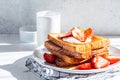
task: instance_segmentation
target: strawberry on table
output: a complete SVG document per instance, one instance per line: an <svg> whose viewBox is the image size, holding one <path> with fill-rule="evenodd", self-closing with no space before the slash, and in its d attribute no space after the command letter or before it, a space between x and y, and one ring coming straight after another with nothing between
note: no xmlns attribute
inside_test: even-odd
<svg viewBox="0 0 120 80"><path fill-rule="evenodd" d="M45 61L49 63L54 63L56 58L57 57L53 54L44 53L43 58L44 56Z"/></svg>

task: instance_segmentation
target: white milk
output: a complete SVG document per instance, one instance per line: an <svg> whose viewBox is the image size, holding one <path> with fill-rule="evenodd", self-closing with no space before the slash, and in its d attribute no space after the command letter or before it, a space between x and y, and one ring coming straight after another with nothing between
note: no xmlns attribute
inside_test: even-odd
<svg viewBox="0 0 120 80"><path fill-rule="evenodd" d="M48 33L60 33L61 29L59 28L61 27L60 22L60 14L58 12L48 11L41 11L37 13L37 19L36 17L37 21L36 19L37 23L37 40L38 46L43 45L45 40L47 40L47 37Z"/></svg>

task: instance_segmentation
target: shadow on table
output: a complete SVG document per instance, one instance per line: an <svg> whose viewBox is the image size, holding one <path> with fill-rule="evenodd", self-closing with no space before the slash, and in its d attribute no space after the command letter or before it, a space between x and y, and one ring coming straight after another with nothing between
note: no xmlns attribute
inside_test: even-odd
<svg viewBox="0 0 120 80"><path fill-rule="evenodd" d="M16 61L12 64L4 65L0 66L0 70L1 69L8 71L10 73L12 73L10 74L18 80L38 80L40 79L33 74L34 73L28 72L26 71L28 70L26 66L25 68L25 62L27 58L31 57L32 56L28 56L24 57Z"/></svg>

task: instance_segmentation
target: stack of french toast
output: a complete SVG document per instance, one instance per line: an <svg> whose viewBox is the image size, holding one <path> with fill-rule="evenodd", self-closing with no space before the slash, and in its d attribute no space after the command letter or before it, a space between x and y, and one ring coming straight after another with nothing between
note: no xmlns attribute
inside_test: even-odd
<svg viewBox="0 0 120 80"><path fill-rule="evenodd" d="M83 29L82 29L78 27L73 27L72 29L67 32L63 33L49 33L48 35L48 39L49 40L45 41L45 46L48 50L50 52L56 56L55 63L56 65L61 67L77 65L88 61L95 55L98 54L96 55L103 54L107 54L105 55L109 54L108 48L110 44L110 43L109 39L99 36L93 34L93 32L91 28Z"/></svg>

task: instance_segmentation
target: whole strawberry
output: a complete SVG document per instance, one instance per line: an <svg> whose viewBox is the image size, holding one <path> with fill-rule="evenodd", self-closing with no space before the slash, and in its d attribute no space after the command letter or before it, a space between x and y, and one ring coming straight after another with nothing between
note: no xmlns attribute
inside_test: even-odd
<svg viewBox="0 0 120 80"><path fill-rule="evenodd" d="M54 63L56 58L57 57L53 54L44 53L43 58L44 56L45 61L49 63Z"/></svg>

